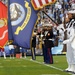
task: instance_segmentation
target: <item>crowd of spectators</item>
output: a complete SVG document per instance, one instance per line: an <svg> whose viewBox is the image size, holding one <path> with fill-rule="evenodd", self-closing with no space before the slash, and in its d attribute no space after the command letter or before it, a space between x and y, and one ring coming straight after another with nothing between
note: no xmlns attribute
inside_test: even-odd
<svg viewBox="0 0 75 75"><path fill-rule="evenodd" d="M58 1L54 4L48 6L43 9L49 16L59 24L63 22L64 20L64 15L67 11L71 9L75 9L75 0L56 0ZM49 18L45 15L43 14L40 16L45 19L45 17L48 22L47 18L48 19Z"/></svg>
<svg viewBox="0 0 75 75"><path fill-rule="evenodd" d="M56 0L58 1L54 4L48 6L43 9L50 17L58 23L58 24L63 22L64 20L64 13L68 12L66 11L70 9L75 9L75 0ZM1 1L5 4L8 5L8 0L0 0ZM42 14L41 15L42 18L46 18L47 20L48 17L46 15ZM48 19L47 21L49 21Z"/></svg>
<svg viewBox="0 0 75 75"><path fill-rule="evenodd" d="M40 16L42 17L39 19L39 24L37 25L38 26L38 30L41 30L41 28L39 26L41 26L44 25L47 26L47 22L49 26L51 25L53 26L54 22L52 22L52 20L49 19L52 18L58 25L63 24L64 21L65 15L67 13L67 11L72 9L72 10L75 9L75 0L57 0L57 2L56 3L43 8L40 12ZM57 34L57 30L55 30L55 28L53 27L53 33L54 33L54 35L59 35ZM42 11L46 12L46 14L43 13ZM46 14L48 14L46 15ZM49 15L47 16L47 15ZM50 16L48 17L48 16ZM49 18L49 17L51 17ZM49 28L47 27L47 28ZM62 39L63 39L64 37ZM61 39L61 38L60 39Z"/></svg>

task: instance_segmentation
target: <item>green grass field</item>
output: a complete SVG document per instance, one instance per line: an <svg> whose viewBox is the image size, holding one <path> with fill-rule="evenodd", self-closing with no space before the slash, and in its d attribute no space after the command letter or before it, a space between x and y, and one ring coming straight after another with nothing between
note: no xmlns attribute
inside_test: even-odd
<svg viewBox="0 0 75 75"><path fill-rule="evenodd" d="M69 73L63 71L66 67L67 69L67 64L65 55L61 55L63 56L60 55L58 56L53 56L54 62L54 64L44 64L43 61L43 56L38 56L37 55L36 60L35 59L34 61L30 59L33 58L31 56L27 56L26 60L25 58L20 59L16 58L14 59L10 59L8 56L7 59L4 59L2 56L0 59L0 75L73 75Z"/></svg>

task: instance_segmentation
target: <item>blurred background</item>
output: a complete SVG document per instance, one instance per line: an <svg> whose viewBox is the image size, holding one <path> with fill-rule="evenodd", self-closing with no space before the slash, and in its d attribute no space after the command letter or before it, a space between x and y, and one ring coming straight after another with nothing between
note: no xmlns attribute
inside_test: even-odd
<svg viewBox="0 0 75 75"><path fill-rule="evenodd" d="M55 45L56 41L57 43L52 49L52 54L63 54L63 46L62 42L64 39L64 35L63 31L59 30L62 28L62 23L64 27L65 21L64 22L65 14L66 14L68 10L73 9L75 8L75 0L57 0L57 2L55 4L51 5L48 6L43 8L43 9L39 11L38 16L39 16L38 21L35 27L34 28L34 33L36 33L36 46L35 51L36 49L36 55L42 55L43 54L42 51L42 40L43 32L47 30L48 30L48 28L52 29L51 28L53 29L54 39L53 37L54 41L53 39ZM6 56L7 55L9 55L9 49L7 44L5 47ZM8 7L8 1L10 0L0 0L1 1ZM29 49L27 49L27 55L31 55L31 50ZM58 34L58 31L61 32L63 32ZM46 13L41 12L43 11Z"/></svg>

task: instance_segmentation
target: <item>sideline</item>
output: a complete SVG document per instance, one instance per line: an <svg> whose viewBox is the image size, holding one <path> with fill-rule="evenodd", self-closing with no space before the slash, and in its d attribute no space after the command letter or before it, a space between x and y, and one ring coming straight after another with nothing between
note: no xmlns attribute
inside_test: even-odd
<svg viewBox="0 0 75 75"><path fill-rule="evenodd" d="M58 70L63 71L62 69L49 65L42 62L39 62L35 60L30 60L30 61L40 64L42 64L51 68Z"/></svg>
<svg viewBox="0 0 75 75"><path fill-rule="evenodd" d="M51 68L64 72L62 69L49 65L42 62L41 62L34 60L30 59L26 59L26 60L34 62L39 64L44 65ZM71 73L67 73L72 75L74 74Z"/></svg>

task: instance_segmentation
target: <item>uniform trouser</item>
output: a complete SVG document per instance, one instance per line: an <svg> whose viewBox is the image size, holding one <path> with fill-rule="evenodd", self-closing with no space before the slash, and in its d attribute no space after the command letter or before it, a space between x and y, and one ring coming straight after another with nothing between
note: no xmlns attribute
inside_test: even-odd
<svg viewBox="0 0 75 75"><path fill-rule="evenodd" d="M43 50L44 62L49 64L53 64L53 58L51 48L47 48L44 46L43 45Z"/></svg>
<svg viewBox="0 0 75 75"><path fill-rule="evenodd" d="M67 44L67 49L66 56L68 64L75 64L75 50L72 48L70 43Z"/></svg>
<svg viewBox="0 0 75 75"><path fill-rule="evenodd" d="M47 50L45 46L43 45L42 44L43 52L44 62L46 62Z"/></svg>
<svg viewBox="0 0 75 75"><path fill-rule="evenodd" d="M32 47L31 51L32 55L32 59L35 60L36 59L35 48L36 47Z"/></svg>

